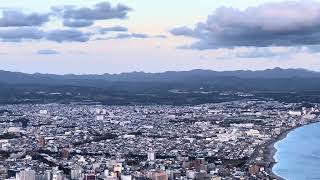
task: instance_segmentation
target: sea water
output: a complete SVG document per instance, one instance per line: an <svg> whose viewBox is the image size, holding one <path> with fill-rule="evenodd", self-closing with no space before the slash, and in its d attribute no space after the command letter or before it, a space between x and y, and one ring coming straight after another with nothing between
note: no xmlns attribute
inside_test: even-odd
<svg viewBox="0 0 320 180"><path fill-rule="evenodd" d="M315 123L301 127L300 127L290 132L286 138L276 143L274 147L278 150L275 155L275 159L277 163L273 168L273 172L279 176L285 179L290 180L320 180L320 123Z"/></svg>

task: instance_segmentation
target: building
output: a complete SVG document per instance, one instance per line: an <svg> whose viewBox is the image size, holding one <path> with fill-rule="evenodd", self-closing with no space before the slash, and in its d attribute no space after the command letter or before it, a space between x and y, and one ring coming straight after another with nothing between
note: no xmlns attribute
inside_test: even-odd
<svg viewBox="0 0 320 180"><path fill-rule="evenodd" d="M52 179L53 180L64 180L64 176L62 171L57 171L53 174Z"/></svg>
<svg viewBox="0 0 320 180"><path fill-rule="evenodd" d="M151 148L148 152L148 161L154 161L155 159L155 153Z"/></svg>
<svg viewBox="0 0 320 180"><path fill-rule="evenodd" d="M61 155L63 159L68 159L70 154L68 148L67 150L66 148L62 150Z"/></svg>
<svg viewBox="0 0 320 180"><path fill-rule="evenodd" d="M147 178L151 179L152 180L168 180L168 176L166 172L164 171L152 171L147 173Z"/></svg>
<svg viewBox="0 0 320 180"><path fill-rule="evenodd" d="M44 176L45 176L44 180L51 180L52 178L52 171L50 170L46 170Z"/></svg>
<svg viewBox="0 0 320 180"><path fill-rule="evenodd" d="M254 175L259 173L261 168L261 166L257 165L254 165L250 166L248 170L250 174L253 174Z"/></svg>
<svg viewBox="0 0 320 180"><path fill-rule="evenodd" d="M118 176L118 178L121 177L122 169L123 168L121 163L117 163L114 167L114 172L117 178Z"/></svg>
<svg viewBox="0 0 320 180"><path fill-rule="evenodd" d="M104 116L103 115L100 115L96 116L96 118L99 122L100 121L104 120Z"/></svg>
<svg viewBox="0 0 320 180"><path fill-rule="evenodd" d="M206 162L204 158L197 158L193 161L193 165L194 167L197 171L203 170L207 170Z"/></svg>
<svg viewBox="0 0 320 180"><path fill-rule="evenodd" d="M97 178L97 176L93 174L86 174L84 180L96 180Z"/></svg>
<svg viewBox="0 0 320 180"><path fill-rule="evenodd" d="M81 170L80 168L74 168L70 170L71 179L74 180L78 180L81 176L82 171Z"/></svg>
<svg viewBox="0 0 320 180"><path fill-rule="evenodd" d="M48 114L48 111L46 110L41 110L40 109L39 114L44 115Z"/></svg>
<svg viewBox="0 0 320 180"><path fill-rule="evenodd" d="M46 144L45 137L44 136L40 136L38 139L38 147L43 148L44 148Z"/></svg>
<svg viewBox="0 0 320 180"><path fill-rule="evenodd" d="M294 116L301 116L302 114L302 112L300 111L293 111L291 109L288 113L289 115Z"/></svg>
<svg viewBox="0 0 320 180"><path fill-rule="evenodd" d="M35 180L35 174L36 174L34 170L31 170L27 169L20 172L20 180Z"/></svg>

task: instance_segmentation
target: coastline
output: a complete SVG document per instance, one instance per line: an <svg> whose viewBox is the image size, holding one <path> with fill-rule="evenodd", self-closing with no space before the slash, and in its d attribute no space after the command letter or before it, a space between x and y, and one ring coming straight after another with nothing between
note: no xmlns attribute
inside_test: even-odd
<svg viewBox="0 0 320 180"><path fill-rule="evenodd" d="M265 160L269 165L267 169L266 170L270 175L271 179L283 180L287 180L282 177L281 177L274 173L272 169L273 169L274 165L277 163L274 157L277 151L276 147L275 149L275 144L280 141L286 138L288 135L290 133L296 129L301 127L316 123L319 123L319 121L312 121L305 124L301 124L297 126L290 129L284 131L279 135L273 139L269 142L267 142L264 148L264 156Z"/></svg>
<svg viewBox="0 0 320 180"><path fill-rule="evenodd" d="M277 151L276 147L275 149L275 144L279 141L280 141L286 138L288 134L298 127L291 129L289 129L283 132L278 136L270 142L266 144L265 149L265 157L266 163L267 161L269 165L267 169L266 169L267 171L270 175L271 179L284 180L286 180L285 179L275 174L272 169L273 169L274 165L277 163L274 157Z"/></svg>

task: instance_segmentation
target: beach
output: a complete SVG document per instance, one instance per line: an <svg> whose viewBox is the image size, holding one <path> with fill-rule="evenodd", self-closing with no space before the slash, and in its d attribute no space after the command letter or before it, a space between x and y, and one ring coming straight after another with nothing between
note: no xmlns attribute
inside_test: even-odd
<svg viewBox="0 0 320 180"><path fill-rule="evenodd" d="M265 145L265 161L269 163L269 167L265 170L270 174L270 176L272 179L285 180L285 179L275 174L272 170L273 166L277 163L274 157L277 151L277 150L275 147L275 143L282 140L286 138L289 133L295 129L294 127L294 129L290 129L283 132L278 136L274 139L269 142Z"/></svg>

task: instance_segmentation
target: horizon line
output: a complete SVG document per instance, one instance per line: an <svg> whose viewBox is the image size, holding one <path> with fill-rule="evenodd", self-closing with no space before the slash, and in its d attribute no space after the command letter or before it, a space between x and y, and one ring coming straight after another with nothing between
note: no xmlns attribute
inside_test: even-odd
<svg viewBox="0 0 320 180"><path fill-rule="evenodd" d="M248 69L226 70L221 70L223 71L208 69L199 69L199 68L188 70L175 70L177 71L172 70L157 72L137 71L132 71L116 73L107 73L98 74L84 73L80 74L74 73L65 73L61 74L55 73L45 73L37 72L31 73L19 71L13 71L0 69L0 72L20 73L22 74L31 75L49 75L66 76L70 75L70 76L74 75L75 76L86 76L95 75L99 76L108 75L119 75L136 73L153 74L162 74L172 72L187 72L198 71L202 71L221 72L219 73L226 72L234 72L238 71L253 72L265 71L272 70L298 70L311 72L316 73L320 73L320 71L317 71L304 68L287 68L276 67L272 68L260 69L256 70Z"/></svg>

